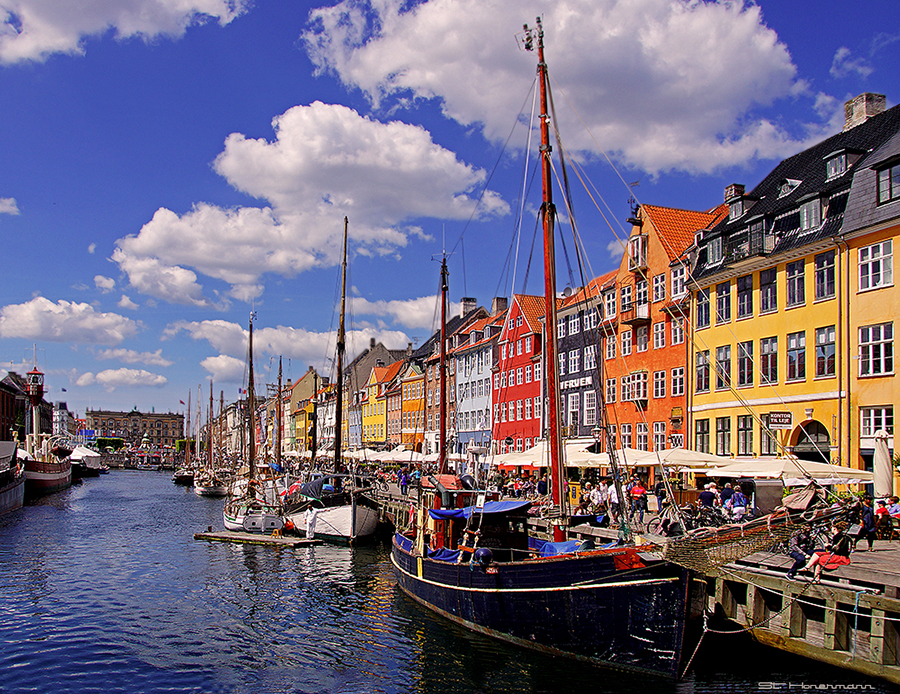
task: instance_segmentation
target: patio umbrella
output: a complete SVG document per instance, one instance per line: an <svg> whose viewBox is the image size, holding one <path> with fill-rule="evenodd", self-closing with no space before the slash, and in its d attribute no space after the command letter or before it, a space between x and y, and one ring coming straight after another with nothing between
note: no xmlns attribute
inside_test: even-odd
<svg viewBox="0 0 900 694"><path fill-rule="evenodd" d="M883 497L893 495L893 468L888 447L888 432L882 429L875 432L874 463L874 476L875 480L874 495L877 497Z"/></svg>
<svg viewBox="0 0 900 694"><path fill-rule="evenodd" d="M811 478L824 484L824 480L833 480L829 483L869 483L873 481L873 473L858 469L823 463L814 462L785 457L775 459L735 462L721 467L708 469L707 474L713 477L746 477L781 478L789 487L807 483ZM834 480L847 480L842 482L834 482Z"/></svg>

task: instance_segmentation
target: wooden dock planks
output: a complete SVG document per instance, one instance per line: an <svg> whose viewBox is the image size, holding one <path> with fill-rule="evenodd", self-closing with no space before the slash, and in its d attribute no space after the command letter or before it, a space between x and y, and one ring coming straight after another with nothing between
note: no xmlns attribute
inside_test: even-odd
<svg viewBox="0 0 900 694"><path fill-rule="evenodd" d="M214 542L261 545L265 546L293 548L320 545L323 541L316 539L309 539L292 536L274 536L266 534L230 531L214 531L195 533L193 539Z"/></svg>

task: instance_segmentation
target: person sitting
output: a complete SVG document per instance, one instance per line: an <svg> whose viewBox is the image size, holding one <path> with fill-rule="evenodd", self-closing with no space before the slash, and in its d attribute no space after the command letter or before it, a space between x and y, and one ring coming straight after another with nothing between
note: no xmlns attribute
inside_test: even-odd
<svg viewBox="0 0 900 694"><path fill-rule="evenodd" d="M843 565L849 565L853 542L850 536L841 530L835 529L835 533L824 552L815 552L804 569L814 571L812 583L820 582L822 569L834 570Z"/></svg>
<svg viewBox="0 0 900 694"><path fill-rule="evenodd" d="M801 530L799 534L791 538L788 548L788 553L795 561L787 573L788 580L795 580L797 571L804 567L810 559L813 553L814 547L814 542L811 529L806 527Z"/></svg>
<svg viewBox="0 0 900 694"><path fill-rule="evenodd" d="M889 497L890 503L887 510L889 514L893 517L900 517L900 499L896 496Z"/></svg>
<svg viewBox="0 0 900 694"><path fill-rule="evenodd" d="M747 498L743 493L740 485L735 485L733 492L729 500L731 507L733 520L736 522L741 522L746 513L749 502Z"/></svg>

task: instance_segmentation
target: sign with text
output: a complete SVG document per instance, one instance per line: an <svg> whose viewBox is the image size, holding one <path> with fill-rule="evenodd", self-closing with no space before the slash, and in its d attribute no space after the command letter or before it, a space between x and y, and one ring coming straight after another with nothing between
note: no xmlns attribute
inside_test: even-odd
<svg viewBox="0 0 900 694"><path fill-rule="evenodd" d="M789 412L770 412L768 415L768 425L770 429L792 429L792 414Z"/></svg>

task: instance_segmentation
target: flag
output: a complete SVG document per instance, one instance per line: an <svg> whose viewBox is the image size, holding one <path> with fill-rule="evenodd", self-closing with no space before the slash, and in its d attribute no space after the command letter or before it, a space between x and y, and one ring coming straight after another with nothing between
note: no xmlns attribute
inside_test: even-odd
<svg viewBox="0 0 900 694"><path fill-rule="evenodd" d="M180 404L185 405L185 402L181 400L180 401L179 400Z"/></svg>
<svg viewBox="0 0 900 694"><path fill-rule="evenodd" d="M63 392L67 392L67 389L65 388L61 388L62 393Z"/></svg>

